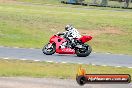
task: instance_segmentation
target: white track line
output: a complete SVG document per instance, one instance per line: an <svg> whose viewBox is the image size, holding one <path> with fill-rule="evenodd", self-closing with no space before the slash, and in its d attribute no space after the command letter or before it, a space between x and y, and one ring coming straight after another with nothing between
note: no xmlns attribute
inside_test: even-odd
<svg viewBox="0 0 132 88"><path fill-rule="evenodd" d="M10 58L4 58L2 59L6 59L6 60Z"/></svg>
<svg viewBox="0 0 132 88"><path fill-rule="evenodd" d="M20 59L23 60L29 60L27 59Z"/></svg>
<svg viewBox="0 0 132 88"><path fill-rule="evenodd" d="M82 63L77 63L80 64L84 64Z"/></svg>
<svg viewBox="0 0 132 88"><path fill-rule="evenodd" d="M110 53L104 53L107 54L112 54Z"/></svg>
<svg viewBox="0 0 132 88"><path fill-rule="evenodd" d="M15 48L20 48L18 47L12 47Z"/></svg>
<svg viewBox="0 0 132 88"><path fill-rule="evenodd" d="M5 46L0 46L0 47L4 47Z"/></svg>
<svg viewBox="0 0 132 88"><path fill-rule="evenodd" d="M118 68L121 67L123 66L121 66L114 66Z"/></svg>
<svg viewBox="0 0 132 88"><path fill-rule="evenodd" d="M95 66L95 64L91 64L94 66Z"/></svg>
<svg viewBox="0 0 132 88"><path fill-rule="evenodd" d="M34 48L28 48L31 49L36 49Z"/></svg>
<svg viewBox="0 0 132 88"><path fill-rule="evenodd" d="M32 61L38 62L41 60L34 60Z"/></svg>
<svg viewBox="0 0 132 88"><path fill-rule="evenodd" d="M120 55L125 55L123 54L117 54Z"/></svg>
<svg viewBox="0 0 132 88"><path fill-rule="evenodd" d="M132 67L128 67L128 68L132 68Z"/></svg>
<svg viewBox="0 0 132 88"><path fill-rule="evenodd" d="M54 61L47 61L45 62L51 63Z"/></svg>
<svg viewBox="0 0 132 88"><path fill-rule="evenodd" d="M68 62L54 62L54 61L45 61L45 62L51 63L54 62L54 63L68 63ZM117 67L117 68L120 68L120 67L126 67L126 68L129 68L132 69L132 67L127 67L127 66L112 66L112 67ZM91 65L93 65L93 66L105 66L105 67L109 65L96 65L96 64L91 64ZM9 59L9 57L3 58L2 56L1 58L3 58L3 59L8 60ZM41 60L31 60L36 62L40 62ZM20 59L20 60L28 60L28 59ZM83 63L78 63L78 64L83 64ZM1 45L0 47L2 47ZM89 64L90 65L90 64Z"/></svg>
<svg viewBox="0 0 132 88"><path fill-rule="evenodd" d="M108 65L100 65L106 67Z"/></svg>
<svg viewBox="0 0 132 88"><path fill-rule="evenodd" d="M63 63L68 63L66 62L60 62Z"/></svg>

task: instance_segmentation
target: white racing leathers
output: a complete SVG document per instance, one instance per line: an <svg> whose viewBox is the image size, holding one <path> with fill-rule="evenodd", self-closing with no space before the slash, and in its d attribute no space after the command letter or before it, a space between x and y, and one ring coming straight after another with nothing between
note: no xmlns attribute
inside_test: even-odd
<svg viewBox="0 0 132 88"><path fill-rule="evenodd" d="M73 40L75 38L80 38L81 36L77 30L78 29L73 28L69 30L67 36L70 40Z"/></svg>
<svg viewBox="0 0 132 88"><path fill-rule="evenodd" d="M66 45L70 46L71 44L75 44L74 39L76 38L80 38L81 36L77 30L78 29L73 28L68 31L64 32L65 36L65 38L69 41L62 44L63 49Z"/></svg>

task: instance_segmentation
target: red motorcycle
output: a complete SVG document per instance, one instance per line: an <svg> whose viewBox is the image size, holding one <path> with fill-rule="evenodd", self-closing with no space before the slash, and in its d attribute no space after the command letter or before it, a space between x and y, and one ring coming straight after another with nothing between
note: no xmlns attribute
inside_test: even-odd
<svg viewBox="0 0 132 88"><path fill-rule="evenodd" d="M63 37L58 35L55 35L51 37L49 43L44 46L42 50L44 54L49 55L51 55L55 53L62 54L75 54L80 57L85 57L89 55L91 53L92 49L90 45L86 44L85 43L93 38L90 36L82 36L82 37L78 39L73 39L75 40L75 44L70 46L67 46L62 48L62 44L66 42L68 42L68 40Z"/></svg>

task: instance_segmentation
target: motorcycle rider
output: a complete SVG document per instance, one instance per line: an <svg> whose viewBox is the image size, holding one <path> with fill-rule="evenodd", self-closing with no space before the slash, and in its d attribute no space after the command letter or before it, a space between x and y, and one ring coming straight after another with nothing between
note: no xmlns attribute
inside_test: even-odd
<svg viewBox="0 0 132 88"><path fill-rule="evenodd" d="M56 33L60 36L61 35L65 35L63 37L67 40L69 41L67 42L62 44L62 46L74 46L75 44L75 40L76 38L80 38L81 36L77 30L78 29L76 29L71 25L66 25L65 28L65 32L61 33Z"/></svg>

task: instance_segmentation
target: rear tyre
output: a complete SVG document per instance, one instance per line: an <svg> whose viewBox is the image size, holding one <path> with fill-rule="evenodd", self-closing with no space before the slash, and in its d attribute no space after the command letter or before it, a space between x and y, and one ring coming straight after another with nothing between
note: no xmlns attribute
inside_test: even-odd
<svg viewBox="0 0 132 88"><path fill-rule="evenodd" d="M55 44L53 44L49 47L48 48L49 44L47 44L43 47L42 52L47 55L51 55L55 53L56 49L56 48Z"/></svg>
<svg viewBox="0 0 132 88"><path fill-rule="evenodd" d="M79 48L74 51L76 51L76 55L79 57L84 57L89 56L92 51L92 49L90 45L84 44L83 43L83 48Z"/></svg>

